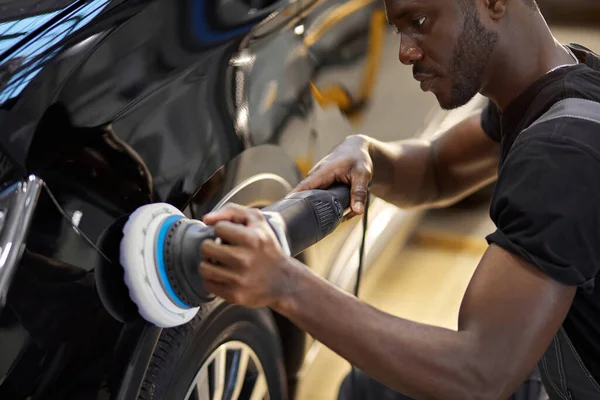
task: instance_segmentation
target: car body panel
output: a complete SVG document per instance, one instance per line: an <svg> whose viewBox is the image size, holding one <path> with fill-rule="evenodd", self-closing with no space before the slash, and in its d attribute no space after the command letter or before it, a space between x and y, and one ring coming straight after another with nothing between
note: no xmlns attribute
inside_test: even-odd
<svg viewBox="0 0 600 400"><path fill-rule="evenodd" d="M39 48L25 58L2 38L4 63L0 117L2 154L14 168L5 168L3 179L7 183L27 170L43 178L49 191L40 197L25 252L0 318L0 398L96 398L104 396L127 398L136 393L160 330L140 320L123 284L117 253L120 229L129 213L145 203L166 201L189 213L203 214L233 190L238 203L271 202L283 196L299 179L292 161L281 156L281 148L267 145L247 149L247 144L228 121L224 74L235 43L252 26L242 26L224 33L206 27L205 1L126 1L64 2L49 14L28 16L19 50L37 43ZM88 12L93 5L99 12L85 15L78 28L56 37L56 31L79 12ZM280 180L268 179L275 174Z"/></svg>

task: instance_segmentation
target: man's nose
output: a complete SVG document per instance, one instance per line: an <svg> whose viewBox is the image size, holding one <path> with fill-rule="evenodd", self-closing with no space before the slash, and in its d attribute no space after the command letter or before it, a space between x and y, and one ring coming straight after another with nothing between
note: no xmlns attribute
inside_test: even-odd
<svg viewBox="0 0 600 400"><path fill-rule="evenodd" d="M423 53L421 49L416 45L415 41L407 37L407 35L402 35L400 43L399 60L405 65L411 65L415 63L423 58Z"/></svg>

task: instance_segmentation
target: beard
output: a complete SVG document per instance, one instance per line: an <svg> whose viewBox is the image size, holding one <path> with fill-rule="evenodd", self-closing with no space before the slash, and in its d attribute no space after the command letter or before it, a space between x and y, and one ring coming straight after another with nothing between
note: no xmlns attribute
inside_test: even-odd
<svg viewBox="0 0 600 400"><path fill-rule="evenodd" d="M483 75L498 41L498 33L488 30L481 22L477 13L475 6L467 6L464 12L465 17L464 24L453 54L451 72L450 76L452 77L450 98L440 103L441 107L446 110L456 109L468 103L481 89Z"/></svg>

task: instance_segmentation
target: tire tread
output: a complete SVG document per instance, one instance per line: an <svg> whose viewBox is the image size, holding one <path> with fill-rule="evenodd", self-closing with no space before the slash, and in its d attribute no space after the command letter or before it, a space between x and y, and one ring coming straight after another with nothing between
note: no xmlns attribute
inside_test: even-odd
<svg viewBox="0 0 600 400"><path fill-rule="evenodd" d="M191 339L190 331L194 331L205 314L204 308L201 308L197 315L188 323L181 326L165 329L161 333L154 352L148 366L138 397L141 400L148 400L163 399L165 394L164 392L168 385L156 385L156 377L162 370L174 368L184 341Z"/></svg>
<svg viewBox="0 0 600 400"><path fill-rule="evenodd" d="M208 323L214 333L214 325L210 325L214 319L224 315L229 315L231 305L227 305L223 302L220 306L216 303L202 307L198 313L191 321L184 325L163 330L157 342L152 356L150 360L138 394L138 400L167 400L167 394L171 393L173 382L178 376L174 373L186 365L180 364L185 357L185 352L194 341L201 329L205 329ZM267 310L247 310L244 312L252 312L253 320L258 325L247 325L251 323L235 319L236 329L244 329L248 326L254 330L253 326L261 327L265 335L278 338L279 333L271 313ZM286 393L287 384L285 382L285 369L282 350L278 340L268 340L269 346L274 346L271 354L278 354L276 364L272 364L272 376L278 376L275 381L280 385L281 393ZM273 400L279 400L284 397L276 395ZM225 325L223 328L225 333L230 325ZM181 400L168 398L168 400Z"/></svg>

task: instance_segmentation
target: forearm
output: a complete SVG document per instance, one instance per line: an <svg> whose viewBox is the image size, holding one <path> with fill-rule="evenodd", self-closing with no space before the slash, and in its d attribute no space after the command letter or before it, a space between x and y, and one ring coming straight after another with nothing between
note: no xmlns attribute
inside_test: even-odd
<svg viewBox="0 0 600 400"><path fill-rule="evenodd" d="M373 163L373 176L371 188L374 195L403 208L411 208L428 205L435 202L439 196L435 175L434 165L432 161L432 145L428 140L416 139L411 139L385 143L369 137L369 150Z"/></svg>
<svg viewBox="0 0 600 400"><path fill-rule="evenodd" d="M412 397L434 399L455 399L476 398L481 387L482 380L474 365L476 358L467 332L458 332L401 319L379 311L334 287L314 274L299 263L290 269L293 275L287 280L292 283L287 289L287 296L275 309L325 345L385 385Z"/></svg>
<svg viewBox="0 0 600 400"><path fill-rule="evenodd" d="M373 161L373 173L372 190L375 195L403 208L426 207L442 207L453 203L493 181L496 177L499 152L499 147L486 136L480 125L480 114L468 118L431 140L425 139L412 139L386 143L370 138L364 138L368 142L369 152Z"/></svg>

